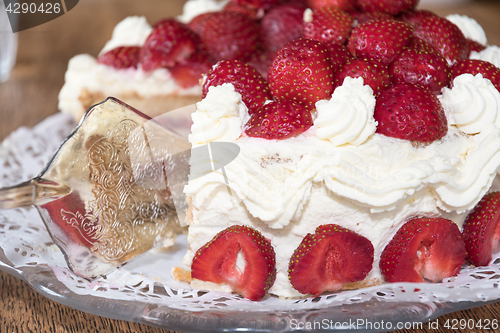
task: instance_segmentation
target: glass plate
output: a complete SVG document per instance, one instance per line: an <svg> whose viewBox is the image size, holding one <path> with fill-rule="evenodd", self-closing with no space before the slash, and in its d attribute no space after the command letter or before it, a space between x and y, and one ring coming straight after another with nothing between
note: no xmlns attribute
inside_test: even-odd
<svg viewBox="0 0 500 333"><path fill-rule="evenodd" d="M170 271L173 266L182 265L181 261L187 245L186 236L181 236L175 246L169 251L152 251L131 262L105 277L91 281L81 279L68 270L62 254L52 242L35 209L13 209L0 211L0 269L24 280L35 290L52 300L82 311L110 318L137 322L172 330L187 332L207 331L220 332L284 332L302 330L307 331L359 329L370 331L386 331L407 328L411 329L428 327L427 321L447 313L483 305L500 299L500 257L487 267L475 268L464 266L459 276L438 284L385 284L381 286L328 294L317 297L297 300L266 297L262 302L252 302L235 295L211 291L192 290L187 284L175 282L171 277ZM32 129L20 128L3 142L0 151L0 186L7 186L31 178L40 172L57 147L76 125L70 116L57 113Z"/></svg>

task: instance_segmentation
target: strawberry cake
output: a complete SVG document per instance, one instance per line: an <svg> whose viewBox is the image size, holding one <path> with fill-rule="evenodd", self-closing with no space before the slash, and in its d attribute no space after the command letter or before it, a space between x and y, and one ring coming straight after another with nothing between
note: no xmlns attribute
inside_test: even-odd
<svg viewBox="0 0 500 333"><path fill-rule="evenodd" d="M476 38L480 26L468 17L443 18L429 11L416 10L417 1L358 0L354 1L312 0L303 15L302 36L287 43L274 53L266 76L247 62L236 60L220 60L204 78L202 85L203 98L197 105L189 140L194 149L209 144L211 156L191 155L191 175L203 164L220 166L200 177L192 176L184 189L189 205L187 216L189 249L184 259L189 275L174 268L174 278L188 280L193 288L236 292L251 300L259 300L271 294L281 297L299 297L394 282L440 282L459 273L463 264L488 265L494 252L499 250L500 182L500 70L481 53L490 48L484 39ZM233 149L233 157L213 149L215 142L223 142Z"/></svg>

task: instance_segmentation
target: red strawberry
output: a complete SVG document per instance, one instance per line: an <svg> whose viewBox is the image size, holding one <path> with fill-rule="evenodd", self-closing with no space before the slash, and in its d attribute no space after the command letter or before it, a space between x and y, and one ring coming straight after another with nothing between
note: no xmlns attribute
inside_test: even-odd
<svg viewBox="0 0 500 333"><path fill-rule="evenodd" d="M252 5L241 3L230 2L228 3L227 3L223 10L225 11L236 12L244 14L248 16L253 19L259 19L263 17L264 15L264 11L263 9L259 7L255 7Z"/></svg>
<svg viewBox="0 0 500 333"><path fill-rule="evenodd" d="M414 85L406 83L398 83L386 90L378 97L375 108L374 117L378 123L377 132L387 136L407 140L425 142L431 142L439 139L445 136L447 132L447 120L442 105L435 95L427 89L418 87Z"/></svg>
<svg viewBox="0 0 500 333"><path fill-rule="evenodd" d="M370 21L360 25L354 29L348 42L348 49L355 57L378 61L387 66L389 65L408 43L412 35L412 28L406 24L398 21L388 20L383 21Z"/></svg>
<svg viewBox="0 0 500 333"><path fill-rule="evenodd" d="M411 41L409 46L398 55L389 68L394 79L394 83L406 82L428 88L435 94L440 94L442 88L449 85L451 77L451 70L445 58L430 45L426 42L416 37Z"/></svg>
<svg viewBox="0 0 500 333"><path fill-rule="evenodd" d="M172 19L168 19L159 22L155 25L153 30L145 42L140 53L140 62L144 71L150 71L160 67L171 67L180 61L188 58L196 49L199 43L199 39L196 34L189 29L185 24L176 21Z"/></svg>
<svg viewBox="0 0 500 333"><path fill-rule="evenodd" d="M328 6L313 10L312 18L312 22L304 22L303 28L304 30L304 37L314 39L323 42L333 41L343 45L347 40L351 31L353 20L351 16L342 10L334 6Z"/></svg>
<svg viewBox="0 0 500 333"><path fill-rule="evenodd" d="M349 12L349 13L354 20L353 27L354 28L360 25L361 24L371 21L379 21L392 20L396 20L394 17L389 14L381 12L364 12L352 11L354 12Z"/></svg>
<svg viewBox="0 0 500 333"><path fill-rule="evenodd" d="M259 27L255 20L244 14L236 12L226 12L214 12L209 15L201 22L199 27L201 40L204 43L212 57L218 60L227 60L236 59L243 60L248 59L257 48L257 43L259 35Z"/></svg>
<svg viewBox="0 0 500 333"><path fill-rule="evenodd" d="M467 44L468 54L469 57L472 51L479 52L483 51L486 47L478 42L468 38L466 40Z"/></svg>
<svg viewBox="0 0 500 333"><path fill-rule="evenodd" d="M113 67L117 69L131 68L132 67L136 68L139 62L140 47L132 46L121 46L113 49L101 55L97 59L98 63Z"/></svg>
<svg viewBox="0 0 500 333"><path fill-rule="evenodd" d="M452 221L442 218L432 218L423 217L411 219L403 225L385 248L380 259L380 268L386 282L423 282L427 280L438 282L447 277L456 276L465 260L466 252L464 242L458 227Z"/></svg>
<svg viewBox="0 0 500 333"><path fill-rule="evenodd" d="M473 75L480 74L485 78L490 80L493 85L500 91L500 69L491 63L486 61L474 59L464 59L466 60L461 60L451 67L452 72L451 77L452 84L454 79L458 76L462 74L468 73Z"/></svg>
<svg viewBox="0 0 500 333"><path fill-rule="evenodd" d="M356 2L352 0L308 0L308 4L310 8L317 9L329 6L334 6L344 11L354 11L356 7Z"/></svg>
<svg viewBox="0 0 500 333"><path fill-rule="evenodd" d="M447 19L424 12L420 17L413 17L413 24L414 26L413 35L422 39L432 45L435 49L439 51L448 62L450 66L458 60L467 58L468 52L466 38L458 27L453 23Z"/></svg>
<svg viewBox="0 0 500 333"><path fill-rule="evenodd" d="M500 224L498 223L500 218L500 192L491 192L483 197L466 218L463 228L463 235L467 252L467 259L473 264L477 266L486 266L492 261L492 253L496 253L500 251Z"/></svg>
<svg viewBox="0 0 500 333"><path fill-rule="evenodd" d="M438 15L428 10L415 10L402 14L399 18L400 20L404 22L413 27L416 27L421 25L424 18L431 17L438 17Z"/></svg>
<svg viewBox="0 0 500 333"><path fill-rule="evenodd" d="M266 104L253 113L251 117L245 126L244 131L248 136L264 138L270 140L279 140L298 135L310 128L313 124L311 113L302 105L290 101L282 100L278 100Z"/></svg>
<svg viewBox="0 0 500 333"><path fill-rule="evenodd" d="M250 65L256 69L263 78L267 80L268 76L269 69L275 57L276 52L271 52L260 48L255 52L253 53L251 57L247 62Z"/></svg>
<svg viewBox="0 0 500 333"><path fill-rule="evenodd" d="M279 50L270 68L268 78L269 86L272 96L278 99L287 99L301 104L313 111L315 103L319 100L331 97L333 89L333 71L329 56L328 49L321 43L311 39L301 38L287 44Z"/></svg>
<svg viewBox="0 0 500 333"><path fill-rule="evenodd" d="M329 50L330 58L333 68L334 73L345 63L350 59L354 59L350 53L345 46L334 42L326 42L324 43L323 43L327 48Z"/></svg>
<svg viewBox="0 0 500 333"><path fill-rule="evenodd" d="M362 77L365 85L369 85L372 89L375 96L378 96L392 84L392 78L388 68L385 66L379 63L361 59L352 59L344 63L334 75L334 89L342 85L346 77L354 77L352 78Z"/></svg>
<svg viewBox="0 0 500 333"><path fill-rule="evenodd" d="M213 12L208 12L199 15L193 18L187 25L192 31L199 35L201 31L202 26L202 22L207 18L212 15Z"/></svg>
<svg viewBox="0 0 500 333"><path fill-rule="evenodd" d="M253 113L271 98L267 84L264 78L251 66L239 60L225 60L217 63L209 72L203 82L202 88L203 98L205 97L208 92L210 86L217 86L226 83L232 83L236 91L242 95L242 100L248 108L249 114Z"/></svg>
<svg viewBox="0 0 500 333"><path fill-rule="evenodd" d="M94 218L90 219L86 217L86 212L84 203L76 192L72 193L54 201L41 205L40 208L41 214L50 216L50 220L57 225L64 234L72 241L83 245L90 248L93 244L97 242L99 237L100 225ZM58 235L56 237L60 238L62 236ZM54 230L56 228L48 228Z"/></svg>
<svg viewBox="0 0 500 333"><path fill-rule="evenodd" d="M387 13L394 16L407 11L414 9L419 1L420 0L357 0L357 4L360 9L364 12L382 12Z"/></svg>
<svg viewBox="0 0 500 333"><path fill-rule="evenodd" d="M305 7L295 4L289 4L276 7L267 13L263 18L260 25L260 35L263 47L271 52L277 52L283 45L296 39L302 37L302 29L303 15Z"/></svg>
<svg viewBox="0 0 500 333"><path fill-rule="evenodd" d="M304 294L319 295L325 291L335 291L340 289L344 283L360 281L364 279L372 268L374 249L372 243L366 238L350 230L334 224L319 226L314 234L307 234L290 259L289 268L289 274L290 282L295 289Z"/></svg>
<svg viewBox="0 0 500 333"><path fill-rule="evenodd" d="M273 285L276 276L275 259L275 253L270 241L265 238L261 233L247 226L234 225L220 232L213 239L198 250L195 255L191 267L191 274L194 279L216 283L228 283L234 291L240 293L245 297L251 300L256 301L261 300L269 288ZM236 260L240 251L243 255L246 263L242 271L236 266Z"/></svg>
<svg viewBox="0 0 500 333"><path fill-rule="evenodd" d="M212 67L214 63L212 59L208 56L207 52L198 51L185 60L179 63L170 69L172 76L178 85L184 88L189 88L199 84L203 74L207 74Z"/></svg>

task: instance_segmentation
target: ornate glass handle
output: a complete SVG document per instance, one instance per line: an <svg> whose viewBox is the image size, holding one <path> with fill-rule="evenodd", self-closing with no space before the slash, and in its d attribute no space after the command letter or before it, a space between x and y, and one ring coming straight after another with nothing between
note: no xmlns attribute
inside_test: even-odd
<svg viewBox="0 0 500 333"><path fill-rule="evenodd" d="M9 209L19 207L34 205L41 205L69 194L71 190L68 186L56 184L52 182L45 181L41 179L34 179L9 187L0 189L0 209Z"/></svg>

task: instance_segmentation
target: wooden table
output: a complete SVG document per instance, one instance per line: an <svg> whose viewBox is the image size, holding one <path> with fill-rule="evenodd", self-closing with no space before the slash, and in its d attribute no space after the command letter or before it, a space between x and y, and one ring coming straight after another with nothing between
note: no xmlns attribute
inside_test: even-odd
<svg viewBox="0 0 500 333"><path fill-rule="evenodd" d="M69 59L76 54L85 53L96 55L110 37L112 29L120 20L130 15L145 15L150 23L180 13L185 0L150 0L146 1L128 0L83 0L71 11L57 19L29 30L19 33L19 46L17 62L9 81L0 84L0 141L20 126L33 126L49 115L57 112L57 96L62 84ZM74 332L167 332L160 329L138 324L98 317L58 304L36 293L24 282L0 271L0 332L55 332L59 333ZM496 0L484 0L447 8L431 8L441 15L453 13L466 14L476 19L484 27L490 44L500 45L500 2ZM447 332L443 327L446 320L468 318L479 320L500 318L500 302L439 317L440 331L425 328L424 332ZM399 332L410 332L410 330L402 330Z"/></svg>

